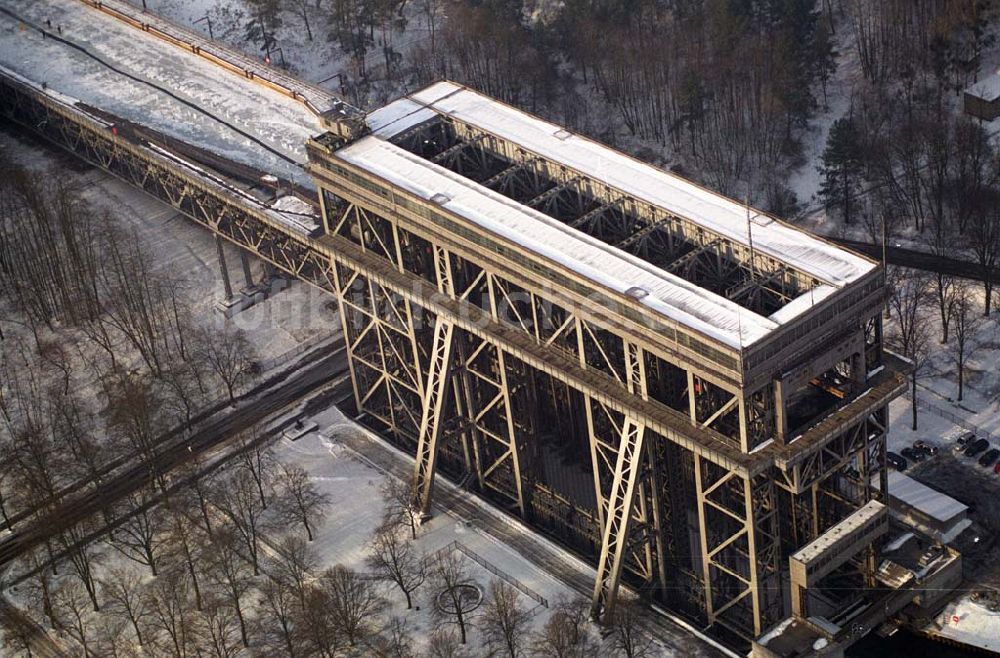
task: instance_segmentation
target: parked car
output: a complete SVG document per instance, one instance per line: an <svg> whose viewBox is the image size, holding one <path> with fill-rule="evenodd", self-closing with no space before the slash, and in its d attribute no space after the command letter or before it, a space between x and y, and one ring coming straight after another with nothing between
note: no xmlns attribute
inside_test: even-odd
<svg viewBox="0 0 1000 658"><path fill-rule="evenodd" d="M986 467L992 466L1000 456L1000 450L993 448L984 453L978 460L979 465Z"/></svg>
<svg viewBox="0 0 1000 658"><path fill-rule="evenodd" d="M938 447L933 445L928 444L922 440L918 440L913 443L913 449L917 451L922 452L928 456L932 456L938 454Z"/></svg>
<svg viewBox="0 0 1000 658"><path fill-rule="evenodd" d="M959 453L963 452L967 448L974 442L975 436L974 432L969 431L961 434L957 439L954 448L953 447L954 452Z"/></svg>
<svg viewBox="0 0 1000 658"><path fill-rule="evenodd" d="M1000 475L1000 462L998 462L994 467L994 472L999 475Z"/></svg>
<svg viewBox="0 0 1000 658"><path fill-rule="evenodd" d="M890 451L886 453L886 459L887 463L897 470L902 471L906 470L908 464L906 459L897 453Z"/></svg>
<svg viewBox="0 0 1000 658"><path fill-rule="evenodd" d="M968 444L964 452L965 456L974 457L988 449L990 446L989 442L985 439L979 439Z"/></svg>
<svg viewBox="0 0 1000 658"><path fill-rule="evenodd" d="M900 451L901 455L907 459L914 462L920 462L926 459L927 455L922 449L909 448L905 448Z"/></svg>

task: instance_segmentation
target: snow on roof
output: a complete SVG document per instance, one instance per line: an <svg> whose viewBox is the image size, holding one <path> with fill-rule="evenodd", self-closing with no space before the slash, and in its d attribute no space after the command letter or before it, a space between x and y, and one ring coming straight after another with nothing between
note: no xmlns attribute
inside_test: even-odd
<svg viewBox="0 0 1000 658"><path fill-rule="evenodd" d="M966 89L965 93L982 99L988 102L996 101L1000 96L1000 71L996 71Z"/></svg>
<svg viewBox="0 0 1000 658"><path fill-rule="evenodd" d="M967 506L949 496L929 487L910 477L897 471L889 471L888 476L888 491L889 495L941 522L946 522L950 521L967 510Z"/></svg>
<svg viewBox="0 0 1000 658"><path fill-rule="evenodd" d="M997 629L1000 624L1000 614L991 610L983 603L974 602L969 594L959 599L948 603L939 616L927 626L926 630L933 635L938 635L968 645L985 649L989 652L1000 651L1000 634Z"/></svg>
<svg viewBox="0 0 1000 658"><path fill-rule="evenodd" d="M832 286L824 284L806 291L786 304L769 316L769 319L779 324L785 324L816 304L821 302L839 289Z"/></svg>
<svg viewBox="0 0 1000 658"><path fill-rule="evenodd" d="M372 173L424 199L443 198L442 207L529 250L573 269L582 276L623 294L630 288L637 286L650 293L636 301L669 318L733 347L751 344L778 326L776 323L681 278L666 272L566 225L377 137L370 135L338 150L335 157Z"/></svg>
<svg viewBox="0 0 1000 658"><path fill-rule="evenodd" d="M885 506L877 501L872 500L856 510L850 515L833 526L821 535L792 555L792 559L807 565L827 551L834 547L845 538L877 517L884 512Z"/></svg>
<svg viewBox="0 0 1000 658"><path fill-rule="evenodd" d="M311 207L292 196L295 201L304 205L309 209L311 215L307 216L288 207L291 203L284 201L287 197L283 197L269 207L255 197L244 190L238 188L216 175L166 149L152 143L147 143L145 148L189 170L197 176L214 184L228 193L241 199L250 205L254 206L276 221L304 235L309 235L319 227L317 222L318 218L312 211Z"/></svg>
<svg viewBox="0 0 1000 658"><path fill-rule="evenodd" d="M637 160L596 142L568 132L565 128L542 120L452 82L440 82L409 96L389 112L412 114L414 102L517 144L545 158L572 168L586 176L602 181L628 195L664 209L739 243L748 244L747 206L703 188L690 181ZM756 250L839 288L856 280L876 267L875 263L755 211L751 220L753 245Z"/></svg>
<svg viewBox="0 0 1000 658"><path fill-rule="evenodd" d="M366 115L366 121L373 134L383 138L388 139L403 132L411 127L437 116L436 112L420 104L405 98L396 101L372 111Z"/></svg>

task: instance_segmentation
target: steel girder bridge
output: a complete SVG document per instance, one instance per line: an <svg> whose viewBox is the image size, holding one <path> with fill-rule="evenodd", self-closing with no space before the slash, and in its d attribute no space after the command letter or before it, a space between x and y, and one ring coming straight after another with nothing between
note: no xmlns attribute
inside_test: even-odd
<svg viewBox="0 0 1000 658"><path fill-rule="evenodd" d="M751 640L785 615L784 558L869 501L885 499L886 404L906 387L899 367L881 351L882 274L878 267L748 348L727 346L652 313L649 309L464 221L439 201L419 196L336 157L348 141L338 123L308 144L327 233L316 238L298 234L216 181L185 170L162 154L120 137L107 123L13 78L0 75L0 111L2 115L178 209L203 226L288 273L335 295L340 305L357 407L366 421L415 456L414 505L429 512L436 472L441 471L592 560L596 567L593 615L608 620L622 582L692 618ZM777 309L815 284L808 275L682 218L643 204L589 177L450 116L438 116L392 136L393 145L655 264L760 314ZM837 572L872 584L877 546ZM365 132L355 121L346 133Z"/></svg>

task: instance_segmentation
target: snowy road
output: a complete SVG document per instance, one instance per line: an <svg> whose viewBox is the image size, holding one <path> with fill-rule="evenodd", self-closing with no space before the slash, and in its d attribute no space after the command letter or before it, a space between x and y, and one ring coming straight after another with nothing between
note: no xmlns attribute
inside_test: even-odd
<svg viewBox="0 0 1000 658"><path fill-rule="evenodd" d="M26 77L47 84L49 88L233 159L310 186L312 181L296 163L306 162L305 141L322 130L317 119L304 105L215 66L187 52L119 22L75 0L0 0L0 6L26 21L22 22L0 12L0 64ZM35 26L45 26L48 20L62 38L142 81L115 72L83 52L54 38L45 38ZM239 133L251 134L284 158ZM156 85L168 90L175 98L157 89ZM182 101L205 110L199 111Z"/></svg>

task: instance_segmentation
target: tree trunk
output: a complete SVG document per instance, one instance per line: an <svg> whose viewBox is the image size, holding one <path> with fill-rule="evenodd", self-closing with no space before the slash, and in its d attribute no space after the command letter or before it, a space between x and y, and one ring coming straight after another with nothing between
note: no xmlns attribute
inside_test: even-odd
<svg viewBox="0 0 1000 658"><path fill-rule="evenodd" d="M911 377L912 389L912 398L911 402L912 416L912 422L911 429L916 432L917 428L917 380L915 372Z"/></svg>
<svg viewBox="0 0 1000 658"><path fill-rule="evenodd" d="M240 626L241 640L245 648L249 648L248 638L244 616L239 603L239 598L237 594L234 598L235 609Z"/></svg>
<svg viewBox="0 0 1000 658"><path fill-rule="evenodd" d="M957 399L960 403L963 399L964 389L964 346L960 344L959 348L958 371L958 394Z"/></svg>

